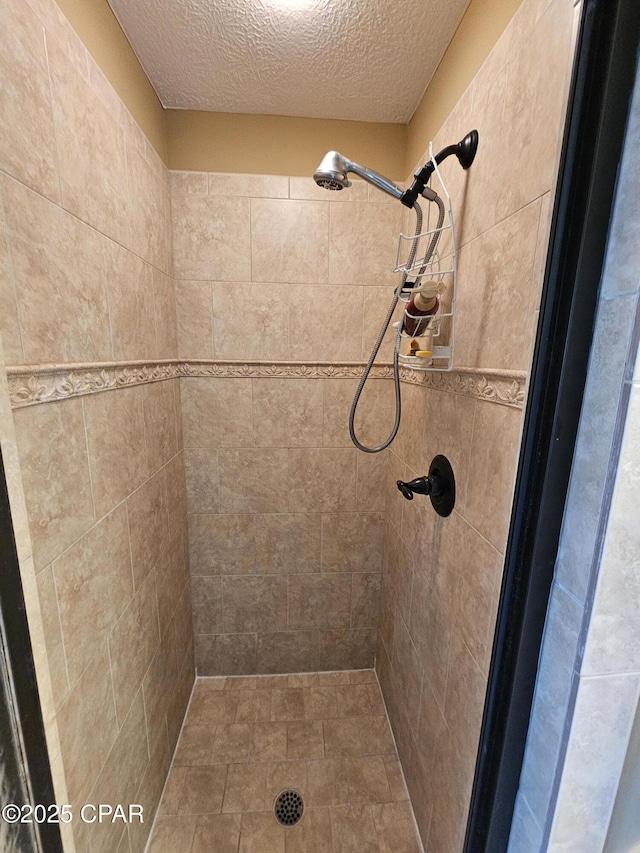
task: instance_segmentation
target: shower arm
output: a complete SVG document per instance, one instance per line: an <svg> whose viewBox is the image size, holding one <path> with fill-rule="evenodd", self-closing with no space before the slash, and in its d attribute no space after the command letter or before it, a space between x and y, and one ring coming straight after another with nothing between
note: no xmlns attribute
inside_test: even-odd
<svg viewBox="0 0 640 853"><path fill-rule="evenodd" d="M414 174L414 181L411 187L400 196L401 203L409 208L413 207L418 197L424 195L426 186L437 165L441 164L445 159L452 155L456 155L463 169L467 170L472 164L476 154L478 143L478 130L471 130L459 143L448 146L441 150L437 155Z"/></svg>

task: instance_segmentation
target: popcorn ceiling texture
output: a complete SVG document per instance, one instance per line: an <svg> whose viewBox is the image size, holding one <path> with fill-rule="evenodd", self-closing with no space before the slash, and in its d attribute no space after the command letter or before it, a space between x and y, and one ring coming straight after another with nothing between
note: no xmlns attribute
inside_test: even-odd
<svg viewBox="0 0 640 853"><path fill-rule="evenodd" d="M408 0L396 5L380 0L316 0L305 9L280 8L276 0L137 0L108 0L165 108L345 119L381 122L408 122L431 79L467 7L469 0Z"/></svg>

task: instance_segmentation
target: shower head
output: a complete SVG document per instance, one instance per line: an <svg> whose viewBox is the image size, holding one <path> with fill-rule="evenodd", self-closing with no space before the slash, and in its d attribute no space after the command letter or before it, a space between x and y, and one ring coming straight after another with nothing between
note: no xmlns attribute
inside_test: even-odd
<svg viewBox="0 0 640 853"><path fill-rule="evenodd" d="M351 183L346 176L350 172L356 174L373 185L398 199L402 197L402 190L386 178L376 172L347 159L337 151L330 151L324 157L314 174L314 179L318 185L326 189L336 191L350 187Z"/></svg>

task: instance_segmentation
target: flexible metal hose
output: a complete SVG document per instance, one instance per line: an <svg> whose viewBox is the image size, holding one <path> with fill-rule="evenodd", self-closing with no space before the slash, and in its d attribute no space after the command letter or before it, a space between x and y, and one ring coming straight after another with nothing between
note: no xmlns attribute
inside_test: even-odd
<svg viewBox="0 0 640 853"><path fill-rule="evenodd" d="M399 368L399 353L402 336L403 320L399 324L394 347L393 366L393 375L395 394L395 419L391 434L382 444L376 447L367 447L360 442L355 433L355 418L360 398L387 330L390 324L401 293L405 285L409 270L413 264L418 246L418 237L422 231L423 216L421 207L416 201L413 206L416 213L416 229L406 265L399 284L395 291L390 307L357 388L351 407L349 417L349 431L352 442L360 450L367 453L377 453L387 448L393 441L398 433L401 417L401 392ZM445 211L443 201L436 195L433 200L438 206L438 223L426 252L424 262L417 276L416 281L423 275L436 247L444 220Z"/></svg>

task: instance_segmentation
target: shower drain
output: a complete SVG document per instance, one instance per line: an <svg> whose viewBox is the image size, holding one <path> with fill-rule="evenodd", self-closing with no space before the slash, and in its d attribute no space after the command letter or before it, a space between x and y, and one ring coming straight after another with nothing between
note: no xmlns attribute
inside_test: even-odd
<svg viewBox="0 0 640 853"><path fill-rule="evenodd" d="M279 823L285 826L290 826L294 825L301 819L304 809L304 805L302 797L296 790L284 790L277 798L275 804L275 815Z"/></svg>

